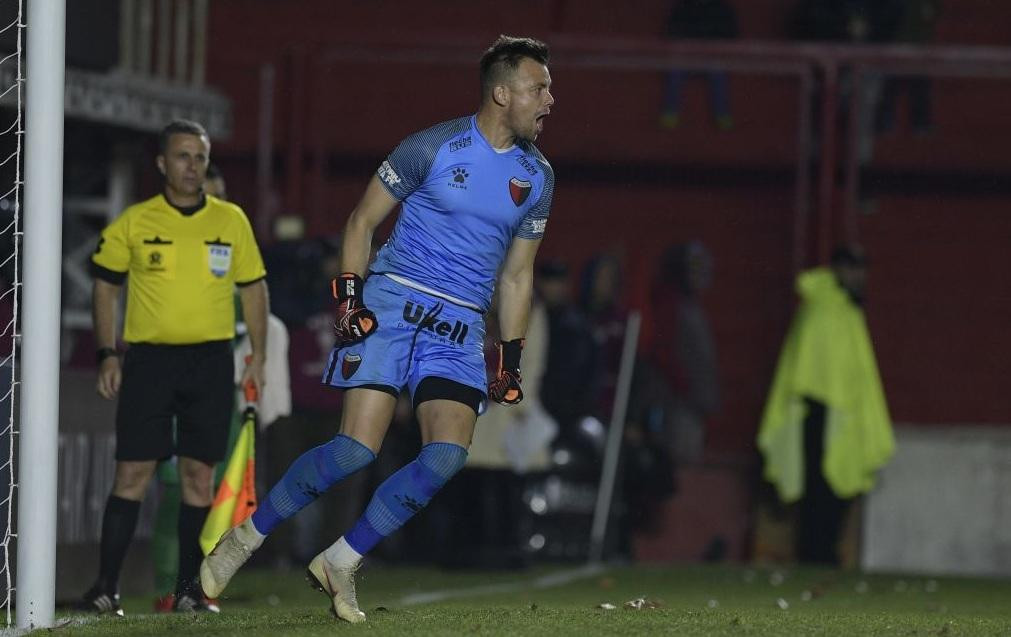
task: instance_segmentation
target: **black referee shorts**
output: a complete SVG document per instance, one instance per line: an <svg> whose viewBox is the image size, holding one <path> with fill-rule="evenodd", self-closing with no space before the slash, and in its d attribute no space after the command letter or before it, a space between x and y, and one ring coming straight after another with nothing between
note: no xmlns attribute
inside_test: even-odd
<svg viewBox="0 0 1011 637"><path fill-rule="evenodd" d="M215 341L189 345L132 344L125 354L116 421L116 459L123 461L161 460L175 455L192 458L211 464L221 461L225 456L230 425L234 409L234 365L231 341ZM175 442L173 438L173 423L176 430Z"/></svg>

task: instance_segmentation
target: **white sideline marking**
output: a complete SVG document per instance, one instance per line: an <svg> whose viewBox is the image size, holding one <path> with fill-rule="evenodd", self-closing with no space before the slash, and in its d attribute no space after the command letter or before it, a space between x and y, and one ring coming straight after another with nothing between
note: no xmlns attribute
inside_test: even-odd
<svg viewBox="0 0 1011 637"><path fill-rule="evenodd" d="M597 564L590 564L574 569L556 572L541 576L531 580L454 589L413 594L402 597L398 600L397 605L408 606L432 603L453 599L500 593L506 593L532 589L545 589L565 585L578 580L602 574L608 570L605 566Z"/></svg>

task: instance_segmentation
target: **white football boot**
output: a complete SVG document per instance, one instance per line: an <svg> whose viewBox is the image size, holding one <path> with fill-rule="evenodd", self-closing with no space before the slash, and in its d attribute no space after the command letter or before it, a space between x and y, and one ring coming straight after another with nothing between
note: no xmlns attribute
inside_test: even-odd
<svg viewBox="0 0 1011 637"><path fill-rule="evenodd" d="M358 569L361 561L350 567L337 567L330 564L322 552L310 562L306 572L306 580L316 589L330 597L332 604L332 612L339 618L352 623L359 623L366 621L366 616L360 609L357 602L355 584L355 573Z"/></svg>
<svg viewBox="0 0 1011 637"><path fill-rule="evenodd" d="M231 529L224 534L212 550L203 560L200 567L200 581L205 597L212 599L217 599L240 567L251 557L252 553L262 542L262 535L259 543L245 542L240 539L240 535L250 536L248 532L244 533L243 525L252 524L248 518L242 525Z"/></svg>

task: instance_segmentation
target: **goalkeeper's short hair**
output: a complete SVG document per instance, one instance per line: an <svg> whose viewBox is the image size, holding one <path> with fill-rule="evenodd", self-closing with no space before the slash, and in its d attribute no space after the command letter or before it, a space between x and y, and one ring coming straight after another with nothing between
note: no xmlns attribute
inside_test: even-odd
<svg viewBox="0 0 1011 637"><path fill-rule="evenodd" d="M529 58L543 65L547 65L550 58L550 51L548 45L537 39L526 37L514 37L502 35L484 52L480 61L480 81L482 98L487 97L495 84L501 82L505 74L516 70L523 58Z"/></svg>

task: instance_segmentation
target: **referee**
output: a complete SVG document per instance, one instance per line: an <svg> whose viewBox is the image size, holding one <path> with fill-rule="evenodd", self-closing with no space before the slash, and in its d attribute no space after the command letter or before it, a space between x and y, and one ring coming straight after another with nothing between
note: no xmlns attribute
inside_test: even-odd
<svg viewBox="0 0 1011 637"><path fill-rule="evenodd" d="M210 146L206 130L198 123L177 119L162 129L156 165L164 177L164 193L130 207L104 230L92 259L94 276L93 309L99 371L96 391L106 399L118 398L115 482L103 516L98 582L83 596L84 609L122 616L117 584L125 555L135 531L141 503L158 461L177 454L182 491L178 528L180 551L174 611L210 610L195 581L202 556L198 538L212 500L213 466L224 458L233 406L234 366L231 345L235 324L234 290L237 285L252 346L252 358L245 368L241 383L253 382L259 390L263 384L268 303L264 266L248 219L239 207L204 193ZM123 340L130 346L122 358L116 347L116 315L121 289L129 279Z"/></svg>

